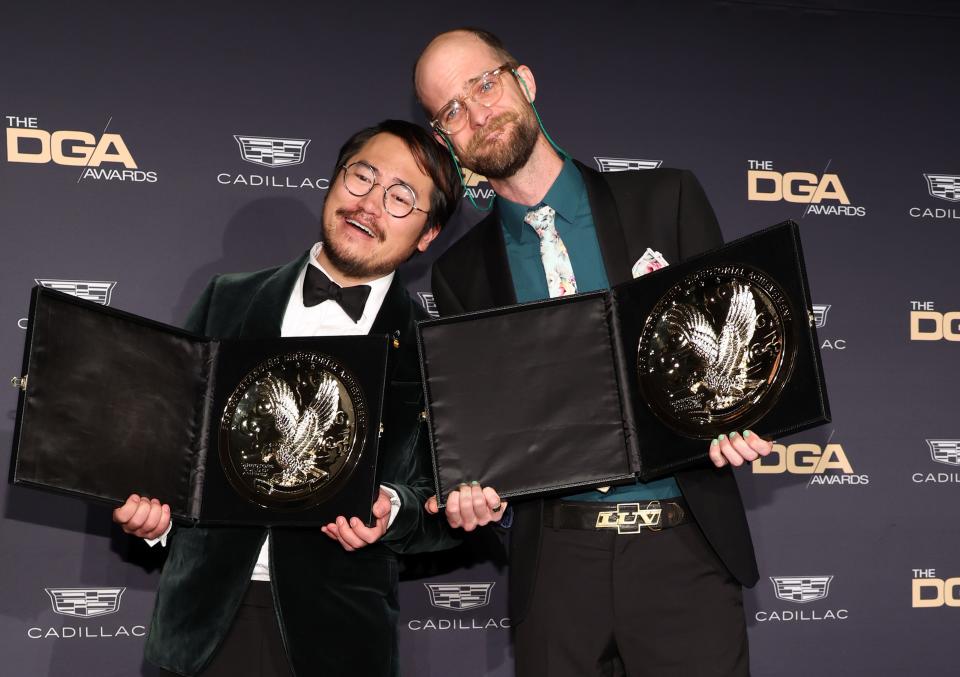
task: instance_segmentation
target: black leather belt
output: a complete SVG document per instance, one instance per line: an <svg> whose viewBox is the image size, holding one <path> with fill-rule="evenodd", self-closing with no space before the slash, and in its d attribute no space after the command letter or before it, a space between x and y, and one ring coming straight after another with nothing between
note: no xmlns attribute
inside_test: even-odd
<svg viewBox="0 0 960 677"><path fill-rule="evenodd" d="M555 528L601 530L615 530L617 534L635 534L644 530L655 531L680 525L692 521L685 501L680 497L665 499L618 503L596 502L555 501L544 506L543 526Z"/></svg>

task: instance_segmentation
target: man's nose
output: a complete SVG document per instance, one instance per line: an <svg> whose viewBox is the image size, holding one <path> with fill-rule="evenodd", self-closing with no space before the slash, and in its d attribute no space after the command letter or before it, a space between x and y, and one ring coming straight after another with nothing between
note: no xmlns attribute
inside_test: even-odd
<svg viewBox="0 0 960 677"><path fill-rule="evenodd" d="M358 206L365 212L378 217L381 215L383 207L383 200L385 196L385 188L377 182L367 194L359 198L358 202Z"/></svg>
<svg viewBox="0 0 960 677"><path fill-rule="evenodd" d="M469 100L464 103L467 110L469 123L472 128L479 128L485 125L492 114L491 108L487 106Z"/></svg>

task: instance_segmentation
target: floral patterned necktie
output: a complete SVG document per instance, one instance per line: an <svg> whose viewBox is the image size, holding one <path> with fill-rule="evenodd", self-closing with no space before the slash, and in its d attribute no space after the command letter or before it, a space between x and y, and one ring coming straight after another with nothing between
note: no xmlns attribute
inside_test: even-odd
<svg viewBox="0 0 960 677"><path fill-rule="evenodd" d="M569 256L566 247L559 235L555 223L555 210L549 206L545 205L537 209L531 210L526 214L524 221L534 229L540 239L540 251L547 282L550 298L575 294L577 290L576 282Z"/></svg>

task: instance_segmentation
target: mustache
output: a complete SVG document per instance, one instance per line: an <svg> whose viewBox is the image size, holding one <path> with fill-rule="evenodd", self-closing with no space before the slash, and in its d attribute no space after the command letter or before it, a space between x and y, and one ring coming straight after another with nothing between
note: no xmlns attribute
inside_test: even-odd
<svg viewBox="0 0 960 677"><path fill-rule="evenodd" d="M350 219L359 222L371 230L379 242L383 242L385 238L382 230L376 222L368 222L368 220L361 217L363 211L359 210L349 210L344 208L340 208L335 211L335 215L339 216L345 219Z"/></svg>
<svg viewBox="0 0 960 677"><path fill-rule="evenodd" d="M515 123L520 121L520 115L514 111L507 111L489 120L485 126L474 135L469 144L468 150L471 152L475 150L486 141L487 137L497 132L510 123Z"/></svg>

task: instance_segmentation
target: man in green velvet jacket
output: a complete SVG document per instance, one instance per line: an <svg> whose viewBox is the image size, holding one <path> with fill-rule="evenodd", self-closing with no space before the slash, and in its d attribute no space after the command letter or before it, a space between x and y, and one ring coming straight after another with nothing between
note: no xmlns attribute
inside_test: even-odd
<svg viewBox="0 0 960 677"><path fill-rule="evenodd" d="M381 489L373 508L376 524L368 528L354 516L342 516L322 527L170 527L169 508L159 500L133 495L113 516L126 532L149 539L169 538L170 552L162 573L146 651L147 661L180 675L398 675L396 622L398 617L396 553L441 549L456 543L443 522L423 512L424 501L433 493L426 433L420 417L423 406L414 329L423 312L414 305L393 271L415 252L425 250L458 205L460 184L449 155L422 129L407 122L387 121L354 135L341 150L322 214L323 240L290 264L258 272L216 276L192 309L186 327L193 332L219 338L385 333L394 338L384 409L384 436L380 443Z"/></svg>

